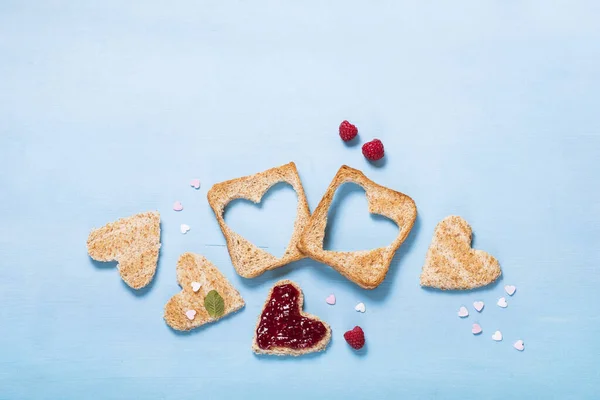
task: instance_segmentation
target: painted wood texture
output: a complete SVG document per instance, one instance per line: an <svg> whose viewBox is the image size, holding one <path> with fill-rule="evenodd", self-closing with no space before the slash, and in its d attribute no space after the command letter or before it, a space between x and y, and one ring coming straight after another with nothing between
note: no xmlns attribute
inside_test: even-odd
<svg viewBox="0 0 600 400"><path fill-rule="evenodd" d="M470 1L455 3L335 1L331 2L116 2L6 1L0 2L0 399L178 399L287 398L421 398L452 399L597 398L599 392L600 210L598 181L600 144L600 32L597 1L522 2ZM371 179L412 196L420 213L411 235L400 249L383 284L374 291L363 291L327 267L307 259L247 281L235 274L215 218L206 201L206 191L213 183L296 161L312 210L342 163L363 170ZM255 357L250 350L252 331L269 287L280 278L291 278L305 289L305 309L331 323L334 338L326 354L295 359ZM436 223L449 214L462 215L475 229L474 245L499 258L504 274L499 284L472 293L443 293L419 288L418 277ZM162 320L163 305L178 291L175 274L176 258L185 251L199 252L216 264L241 292L248 304L239 314L188 334L173 333ZM113 264L94 263L86 256L85 241L90 229L122 216L155 209L162 213L162 249L156 278L148 288L135 293L121 282ZM282 185L268 194L263 208L238 202L229 208L226 220L261 246L281 255L291 230L295 197L291 188ZM337 196L327 242L329 249L364 249L389 243L397 231L392 223L368 216L364 194L351 186ZM344 145L337 135L337 125L346 118L359 126L361 143L376 137L385 143L387 155L383 166L366 163L358 145ZM342 339L343 332L359 324L366 331L367 348L358 355ZM495 305L505 283L518 287L505 310ZM477 299L487 302L483 313L477 314L470 305ZM473 321L481 324L484 333L476 338L470 333ZM462 304L472 313L465 321L455 315ZM517 338L526 341L523 354L511 348ZM490 337L499 328L505 340L497 344ZM203 184L197 192L188 183L197 176ZM177 199L185 206L179 214L170 209ZM365 315L353 310L360 300L367 306ZM181 222L192 227L187 236L178 232ZM331 292L338 298L335 307L324 302Z"/></svg>

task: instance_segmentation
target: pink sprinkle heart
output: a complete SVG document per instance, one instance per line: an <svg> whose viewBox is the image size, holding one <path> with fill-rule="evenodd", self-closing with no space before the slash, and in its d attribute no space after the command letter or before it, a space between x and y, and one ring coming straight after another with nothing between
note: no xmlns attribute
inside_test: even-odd
<svg viewBox="0 0 600 400"><path fill-rule="evenodd" d="M480 325L476 323L474 323L472 327L472 333L475 335L477 335L481 333L482 331L482 329Z"/></svg>
<svg viewBox="0 0 600 400"><path fill-rule="evenodd" d="M189 185L195 189L199 189L200 187L200 180L198 179L192 179Z"/></svg>
<svg viewBox="0 0 600 400"><path fill-rule="evenodd" d="M519 351L523 351L524 349L524 344L523 340L518 340L514 343L513 347Z"/></svg>
<svg viewBox="0 0 600 400"><path fill-rule="evenodd" d="M186 317L190 320L192 320L194 319L197 312L194 310L189 310L185 312Z"/></svg>
<svg viewBox="0 0 600 400"><path fill-rule="evenodd" d="M506 285L504 288L507 294L511 296L515 293L516 289L517 288L513 285Z"/></svg>
<svg viewBox="0 0 600 400"><path fill-rule="evenodd" d="M463 306L461 306L458 312L458 316L461 318L464 318L468 316L469 314L467 308Z"/></svg>
<svg viewBox="0 0 600 400"><path fill-rule="evenodd" d="M477 312L481 312L484 307L484 302L482 301L475 301L473 304L474 307Z"/></svg>
<svg viewBox="0 0 600 400"><path fill-rule="evenodd" d="M332 294L328 296L325 301L326 301L327 304L334 305L336 303L336 299L334 294Z"/></svg>
<svg viewBox="0 0 600 400"><path fill-rule="evenodd" d="M183 210L183 207L180 201L176 201L173 206L173 210L175 211L179 211Z"/></svg>

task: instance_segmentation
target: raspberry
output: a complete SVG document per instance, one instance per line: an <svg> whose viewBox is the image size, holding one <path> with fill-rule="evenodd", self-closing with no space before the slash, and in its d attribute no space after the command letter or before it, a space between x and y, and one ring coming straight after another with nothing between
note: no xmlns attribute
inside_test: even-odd
<svg viewBox="0 0 600 400"><path fill-rule="evenodd" d="M368 159L372 161L376 161L381 159L384 155L384 147L382 143L379 139L375 139L371 141L366 143L362 147L362 152L364 156Z"/></svg>
<svg viewBox="0 0 600 400"><path fill-rule="evenodd" d="M357 350L361 349L365 343L365 338L363 330L359 326L355 326L353 329L344 333L344 337L348 344L353 348Z"/></svg>
<svg viewBox="0 0 600 400"><path fill-rule="evenodd" d="M358 130L355 125L354 125L350 123L346 120L345 120L340 124L339 129L339 134L343 141L349 141L353 139L357 136L358 132Z"/></svg>

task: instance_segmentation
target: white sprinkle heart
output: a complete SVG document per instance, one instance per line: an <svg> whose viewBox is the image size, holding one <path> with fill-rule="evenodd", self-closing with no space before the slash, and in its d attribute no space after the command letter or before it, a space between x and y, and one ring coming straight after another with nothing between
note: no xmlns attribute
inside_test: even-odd
<svg viewBox="0 0 600 400"><path fill-rule="evenodd" d="M465 318L466 317L470 314L469 313L466 307L462 306L461 306L458 312L458 316L461 318Z"/></svg>
<svg viewBox="0 0 600 400"><path fill-rule="evenodd" d="M502 341L503 337L502 338L502 333L500 331L496 331L492 336L492 339L496 341Z"/></svg>
<svg viewBox="0 0 600 400"><path fill-rule="evenodd" d="M483 310L484 306L484 302L482 301L475 301L473 304L474 307L477 312L481 312Z"/></svg>
<svg viewBox="0 0 600 400"><path fill-rule="evenodd" d="M330 305L334 305L336 303L336 299L334 294L331 294L325 299L326 303Z"/></svg>
<svg viewBox="0 0 600 400"><path fill-rule="evenodd" d="M509 296L511 296L515 293L516 289L517 288L513 285L506 285L504 288L506 292Z"/></svg>
<svg viewBox="0 0 600 400"><path fill-rule="evenodd" d="M482 333L482 329L480 325L476 323L474 323L472 327L472 332L474 335L478 335L478 334Z"/></svg>
<svg viewBox="0 0 600 400"><path fill-rule="evenodd" d="M200 187L200 180L198 179L192 179L190 182L190 186L194 188L195 189L199 189Z"/></svg>
<svg viewBox="0 0 600 400"><path fill-rule="evenodd" d="M194 292L198 292L198 291L201 287L201 283L199 282L194 281L190 283L192 284L191 285L192 289Z"/></svg>
<svg viewBox="0 0 600 400"><path fill-rule="evenodd" d="M186 317L190 320L193 320L195 317L197 312L194 310L189 310L185 312Z"/></svg>
<svg viewBox="0 0 600 400"><path fill-rule="evenodd" d="M173 210L175 211L179 211L183 210L183 207L180 201L176 201L173 206Z"/></svg>
<svg viewBox="0 0 600 400"><path fill-rule="evenodd" d="M358 312L364 313L366 311L366 307L365 306L363 302L359 303L355 306L355 310Z"/></svg>
<svg viewBox="0 0 600 400"><path fill-rule="evenodd" d="M185 234L191 229L189 225L185 224L181 224L180 229L181 233L184 234Z"/></svg>
<svg viewBox="0 0 600 400"><path fill-rule="evenodd" d="M506 299L507 298L502 297L498 300L497 304L499 307L506 308L508 305Z"/></svg>
<svg viewBox="0 0 600 400"><path fill-rule="evenodd" d="M524 349L524 341L522 340L518 340L514 343L513 347L519 351L523 351Z"/></svg>

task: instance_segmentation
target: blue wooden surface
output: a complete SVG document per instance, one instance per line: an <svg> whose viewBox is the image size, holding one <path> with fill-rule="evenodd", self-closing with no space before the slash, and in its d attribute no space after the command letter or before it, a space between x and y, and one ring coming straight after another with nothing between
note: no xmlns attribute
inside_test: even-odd
<svg viewBox="0 0 600 400"><path fill-rule="evenodd" d="M450 399L597 398L600 387L599 247L600 59L600 7L596 1L331 2L215 1L76 2L3 0L0 4L0 399L265 398L427 398ZM393 262L388 278L374 291L361 290L324 265L305 260L248 281L236 276L205 194L211 184L289 162L297 162L312 210L341 164L360 168L375 181L413 196L420 211L415 228ZM333 328L333 341L325 354L295 359L258 358L249 350L253 328L268 288L280 277L296 280L305 290L306 310L327 320ZM442 293L420 289L417 280L435 224L449 213L462 215L475 227L475 245L499 258L505 273L500 284L472 293ZM177 290L174 266L179 255L186 251L199 252L217 264L243 295L248 305L239 314L189 334L175 334L162 321L162 307ZM163 246L156 278L148 289L135 293L121 282L113 264L95 264L86 256L85 241L89 230L121 216L155 208L162 213ZM279 186L260 209L239 201L228 210L227 221L259 245L281 254L291 231L295 197L290 187ZM368 216L362 191L346 187L338 198L327 247L341 249L359 249L388 244L396 232L393 223ZM342 145L335 130L343 118L358 124L362 142L378 136L387 148L386 164L377 168L365 162L358 147ZM355 355L343 340L342 333L358 323L366 330L367 350ZM488 303L483 313L461 321L455 314L460 305L480 299ZM507 282L519 287L506 310L493 305ZM474 338L469 330L473 321L480 321L485 333ZM497 344L489 337L495 329L503 330L505 341ZM510 347L520 337L527 343L523 354ZM333 291L339 302L331 308L323 300ZM198 176L203 187L195 192L187 183ZM352 310L359 300L367 304L365 315ZM175 199L186 207L180 214L170 210ZM186 236L178 233L181 222L193 227Z"/></svg>

